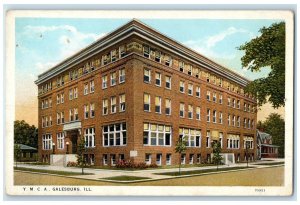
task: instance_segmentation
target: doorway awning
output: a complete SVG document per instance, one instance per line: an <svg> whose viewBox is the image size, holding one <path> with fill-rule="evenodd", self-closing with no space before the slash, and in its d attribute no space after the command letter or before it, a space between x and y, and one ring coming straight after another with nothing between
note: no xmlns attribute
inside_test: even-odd
<svg viewBox="0 0 300 205"><path fill-rule="evenodd" d="M63 126L63 131L68 131L77 129L81 129L81 121L77 121L73 122L65 123Z"/></svg>

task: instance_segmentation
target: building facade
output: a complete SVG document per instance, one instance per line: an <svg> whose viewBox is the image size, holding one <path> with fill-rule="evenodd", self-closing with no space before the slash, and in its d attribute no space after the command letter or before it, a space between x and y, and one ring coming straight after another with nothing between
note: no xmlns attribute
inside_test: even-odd
<svg viewBox="0 0 300 205"><path fill-rule="evenodd" d="M190 164L211 162L212 153L211 142L220 141L222 146L222 153L234 153L236 161L244 161L246 143L250 146L249 152L251 160L256 158L256 100L244 92L244 87L249 83L247 79L219 65L142 23L137 20L133 20L92 44L39 76L35 83L38 85L39 117L39 145L38 149L40 161L49 161L50 154L75 154L79 138L84 137L87 149L86 157L90 163L101 166L114 165L120 160L131 160L138 162L154 163L161 165ZM180 156L175 151L176 142L183 137L187 140L187 151Z"/></svg>
<svg viewBox="0 0 300 205"><path fill-rule="evenodd" d="M257 130L257 157L258 159L267 158L278 158L278 150L279 146L273 144L272 137L270 134Z"/></svg>

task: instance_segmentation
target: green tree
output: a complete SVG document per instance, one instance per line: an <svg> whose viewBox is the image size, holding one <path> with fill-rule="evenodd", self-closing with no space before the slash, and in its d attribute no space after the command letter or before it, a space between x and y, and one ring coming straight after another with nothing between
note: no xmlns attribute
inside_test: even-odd
<svg viewBox="0 0 300 205"><path fill-rule="evenodd" d="M179 153L179 176L181 173L181 154L185 152L186 150L186 143L187 143L185 139L183 138L181 139L179 139L176 144L175 148L175 152L178 153Z"/></svg>
<svg viewBox="0 0 300 205"><path fill-rule="evenodd" d="M21 121L18 120L14 122L14 143L17 144L24 144L36 148L38 145L38 130L34 125L30 125L23 120Z"/></svg>
<svg viewBox="0 0 300 205"><path fill-rule="evenodd" d="M20 159L21 155L22 150L21 152L20 145L19 144L15 144L14 147L14 158L16 163L16 167L17 167L17 163Z"/></svg>
<svg viewBox="0 0 300 205"><path fill-rule="evenodd" d="M221 144L218 140L218 142L214 142L212 143L213 151L213 163L217 165L217 170L218 172L218 168L221 163L223 158L221 154L220 156L221 150Z"/></svg>
<svg viewBox="0 0 300 205"><path fill-rule="evenodd" d="M280 146L278 150L278 156L280 157L284 157L285 143L285 122L284 120L279 114L275 113L271 113L263 123L262 121L262 127L261 125L260 130L265 132L271 135L272 137L272 142L275 146L276 145Z"/></svg>
<svg viewBox="0 0 300 205"><path fill-rule="evenodd" d="M82 138L81 136L80 141L77 147L77 153L76 158L77 156L77 162L78 166L82 168L82 176L84 173L84 168L86 165L86 161L84 155L86 151L86 146L85 141L83 137Z"/></svg>
<svg viewBox="0 0 300 205"><path fill-rule="evenodd" d="M257 79L248 84L245 89L245 92L249 93L256 97L258 101L258 105L260 106L268 101L271 103L274 108L277 108L285 105L285 25L284 21L279 23L275 23L268 27L264 27L260 29L261 35L242 45L237 49L245 51L245 55L241 59L243 67L246 67L253 72L253 71L258 72L263 68L269 67L271 70L267 77Z"/></svg>

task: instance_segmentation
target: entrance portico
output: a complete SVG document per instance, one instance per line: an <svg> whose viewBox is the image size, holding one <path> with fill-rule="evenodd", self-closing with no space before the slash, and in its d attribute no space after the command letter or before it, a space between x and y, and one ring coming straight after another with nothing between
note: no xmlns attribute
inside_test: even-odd
<svg viewBox="0 0 300 205"><path fill-rule="evenodd" d="M66 154L75 154L77 153L77 149L78 139L80 138L81 132L81 121L77 121L75 122L65 123L63 127L63 130L65 134L66 151Z"/></svg>

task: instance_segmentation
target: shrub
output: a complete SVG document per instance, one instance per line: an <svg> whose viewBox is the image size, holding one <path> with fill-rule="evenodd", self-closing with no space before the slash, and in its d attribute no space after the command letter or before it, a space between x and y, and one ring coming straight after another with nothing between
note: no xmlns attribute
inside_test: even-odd
<svg viewBox="0 0 300 205"><path fill-rule="evenodd" d="M157 168L159 166L157 164L153 163L152 162L149 166L149 168Z"/></svg>
<svg viewBox="0 0 300 205"><path fill-rule="evenodd" d="M132 162L134 161L128 160L121 160L117 162L116 167L116 168L120 168L122 169L126 168L139 169L145 169L150 167L152 168L156 168L157 166L156 164L148 165L144 162L136 163Z"/></svg>
<svg viewBox="0 0 300 205"><path fill-rule="evenodd" d="M74 167L78 166L77 162L73 162L70 161L67 163L67 167Z"/></svg>

